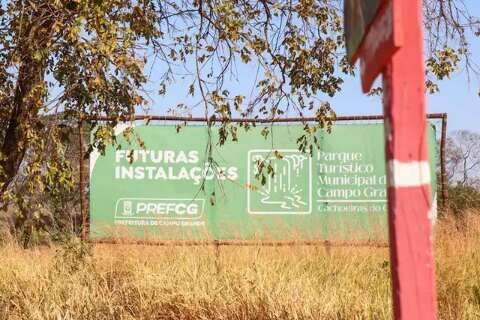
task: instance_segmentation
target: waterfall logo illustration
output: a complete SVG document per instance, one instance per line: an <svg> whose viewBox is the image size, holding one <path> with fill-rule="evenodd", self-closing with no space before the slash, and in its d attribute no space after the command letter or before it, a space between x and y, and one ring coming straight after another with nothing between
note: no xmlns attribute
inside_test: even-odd
<svg viewBox="0 0 480 320"><path fill-rule="evenodd" d="M248 208L249 214L310 214L312 211L312 161L311 157L296 150L277 150L283 156L278 159L271 150L250 150L248 158L249 163L248 166L248 184L254 188L248 188L247 194ZM258 173L258 161L267 161L272 165L274 172L273 177L268 175L264 185L254 176Z"/></svg>

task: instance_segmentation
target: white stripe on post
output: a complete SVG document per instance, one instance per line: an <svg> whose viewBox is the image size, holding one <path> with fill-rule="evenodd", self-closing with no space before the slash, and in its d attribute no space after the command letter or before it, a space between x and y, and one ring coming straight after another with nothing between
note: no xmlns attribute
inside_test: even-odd
<svg viewBox="0 0 480 320"><path fill-rule="evenodd" d="M425 185L431 183L430 165L428 161L420 161L402 162L398 160L389 160L388 165L390 169L389 171L390 175L388 180L390 187L416 187Z"/></svg>

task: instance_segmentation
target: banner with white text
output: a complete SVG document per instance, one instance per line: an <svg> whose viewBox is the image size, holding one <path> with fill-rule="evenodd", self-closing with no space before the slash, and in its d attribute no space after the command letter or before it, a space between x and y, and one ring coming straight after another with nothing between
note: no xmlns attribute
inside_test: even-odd
<svg viewBox="0 0 480 320"><path fill-rule="evenodd" d="M134 139L127 140L118 127L117 147L107 146L104 156L95 151L90 156L90 238L117 238L137 240L358 240L384 240L388 238L383 124L348 125L334 125L331 134L319 129L313 136L305 136L307 142L318 145L311 154L298 151L299 140L305 133L303 125L269 125L270 134L265 138L261 134L263 127L255 127L246 132L240 127L237 133L238 141L229 140L222 146L218 146L215 127L211 152L207 147L208 138L207 128L203 126L188 126L177 132L176 127L167 125L143 125L134 127L134 131L143 141L142 146ZM436 204L436 149L435 128L429 125L432 189L433 200Z"/></svg>

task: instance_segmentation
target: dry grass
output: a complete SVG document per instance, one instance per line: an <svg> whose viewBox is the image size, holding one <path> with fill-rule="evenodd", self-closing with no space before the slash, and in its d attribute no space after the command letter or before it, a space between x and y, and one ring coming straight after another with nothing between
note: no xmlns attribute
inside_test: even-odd
<svg viewBox="0 0 480 320"><path fill-rule="evenodd" d="M39 248L25 251L12 245L0 248L0 319L391 319L388 249L378 248L332 248L328 250L323 247L271 248L223 247L217 262L213 248L186 247L182 248L154 247L131 245L98 245L93 248L93 255L83 254L79 246L62 249ZM480 214L469 216L465 222L443 221L437 226L436 247L439 308L442 319L480 319Z"/></svg>

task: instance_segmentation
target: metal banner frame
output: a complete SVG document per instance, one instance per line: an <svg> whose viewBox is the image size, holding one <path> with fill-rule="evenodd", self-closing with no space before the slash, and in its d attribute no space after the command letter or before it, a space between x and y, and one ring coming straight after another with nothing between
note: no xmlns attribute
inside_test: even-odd
<svg viewBox="0 0 480 320"><path fill-rule="evenodd" d="M209 123L208 119L201 117L156 116L139 115L135 115L128 119L123 118L103 117L93 117L81 119L78 124L79 134L80 155L79 164L79 179L80 201L81 219L82 223L81 228L81 239L87 242L89 233L89 214L87 213L86 178L86 173L85 152L86 148L84 124L97 121L118 121L122 122L135 121L156 121L165 122L169 121L190 123L194 122L199 123ZM296 246L301 245L312 246L316 245L335 246L351 246L356 247L360 246L383 247L388 247L388 242L384 241L350 241L334 242L326 240L309 241L260 241L256 240L248 241L229 240L201 241L189 241L191 240L179 241L174 240L166 241L137 241L128 241L127 243L156 245L159 246L212 246ZM447 113L434 113L426 115L428 119L434 119L441 120L440 151L440 162L441 180L440 187L441 199L440 207L442 211L448 205L448 196L447 181L445 162L445 149L447 129ZM254 123L258 124L279 123L287 123L316 122L317 118L307 117L305 118L250 119L237 118L231 119L231 122L238 123ZM352 116L339 116L334 120L335 122L358 121L380 121L384 120L384 115L356 115ZM97 243L116 243L116 242L108 240L96 240Z"/></svg>

